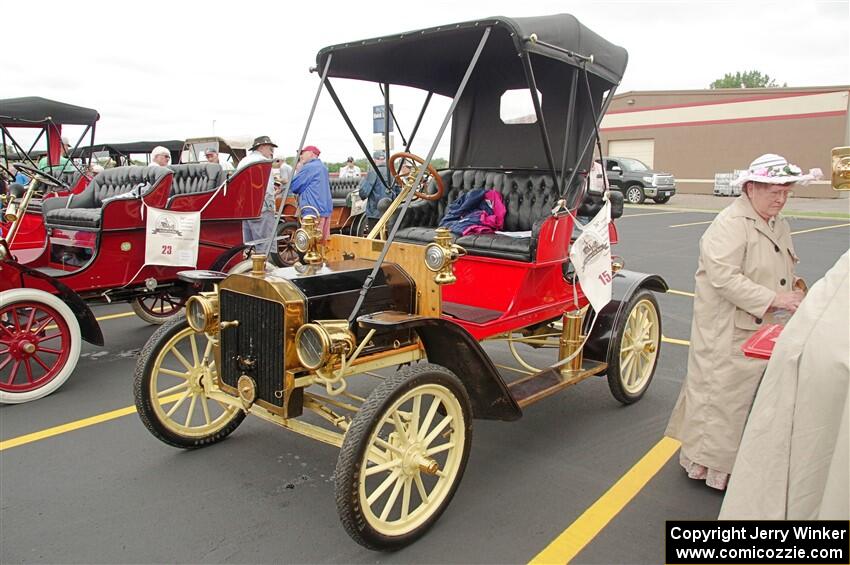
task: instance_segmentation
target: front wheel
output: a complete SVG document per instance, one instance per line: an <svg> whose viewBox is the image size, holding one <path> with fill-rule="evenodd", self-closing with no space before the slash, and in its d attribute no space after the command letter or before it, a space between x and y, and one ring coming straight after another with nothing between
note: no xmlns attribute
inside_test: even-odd
<svg viewBox="0 0 850 565"><path fill-rule="evenodd" d="M134 385L135 404L142 422L153 435L165 443L176 447L188 449L203 447L223 440L239 426L246 414L238 408L207 398L204 386L217 375L212 341L206 334L196 332L190 328L186 319L181 317L166 323L154 333L143 348L136 366Z"/></svg>
<svg viewBox="0 0 850 565"><path fill-rule="evenodd" d="M670 199L672 197L668 196L660 196L662 197L658 197L654 198L654 202L658 204L663 204L667 203Z"/></svg>
<svg viewBox="0 0 850 565"><path fill-rule="evenodd" d="M40 290L23 288L3 292L0 309L0 403L9 404L22 403L41 398L55 391L69 378L79 359L81 344L81 335L78 320L68 306L56 296Z"/></svg>
<svg viewBox="0 0 850 565"><path fill-rule="evenodd" d="M345 530L358 543L370 549L391 550L410 544L421 536L434 524L450 502L461 480L469 454L472 430L470 401L463 385L452 372L438 365L422 364L403 369L374 389L353 420L345 436L335 471L335 492L338 512Z"/></svg>
<svg viewBox="0 0 850 565"><path fill-rule="evenodd" d="M293 237L299 226L297 222L291 221L278 224L276 235L276 252L271 253L270 260L278 267L289 267L296 263L301 257L294 245Z"/></svg>
<svg viewBox="0 0 850 565"><path fill-rule="evenodd" d="M625 193L625 198L629 203L634 204L640 204L644 202L645 198L643 187L640 185L634 184L627 187Z"/></svg>
<svg viewBox="0 0 850 565"><path fill-rule="evenodd" d="M631 404L638 401L648 389L654 374L659 355L661 336L661 321L658 304L652 292L642 288L634 294L617 320L617 326L609 352L608 361L609 366L607 375L609 387L614 397L623 404Z"/></svg>
<svg viewBox="0 0 850 565"><path fill-rule="evenodd" d="M134 298L131 303L131 307L136 315L147 323L155 325L161 325L178 315L185 304L187 298L173 295L166 291L162 292L157 292Z"/></svg>

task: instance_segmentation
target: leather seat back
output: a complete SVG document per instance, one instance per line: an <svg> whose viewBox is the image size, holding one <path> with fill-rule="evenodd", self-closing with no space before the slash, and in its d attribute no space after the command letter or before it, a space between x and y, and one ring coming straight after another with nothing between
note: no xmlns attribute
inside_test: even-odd
<svg viewBox="0 0 850 565"><path fill-rule="evenodd" d="M349 178L343 179L335 178L331 178L330 181L331 196L335 199L345 199L349 193L359 188L360 183L360 179L355 179Z"/></svg>
<svg viewBox="0 0 850 565"><path fill-rule="evenodd" d="M462 194L471 190L479 188L495 189L501 194L506 210L505 221L503 231L530 231L537 220L544 218L555 205L559 196L550 175L526 171L446 170L439 173L445 183L445 195L437 202L420 201L416 202L416 212L405 217L404 226L436 227L445 214L446 208ZM437 190L432 180L429 192Z"/></svg>
<svg viewBox="0 0 850 565"><path fill-rule="evenodd" d="M137 189L139 196L144 196L169 172L168 168L153 166L126 166L107 169L95 176L83 192L73 198L69 208L100 208L107 199L124 194Z"/></svg>
<svg viewBox="0 0 850 565"><path fill-rule="evenodd" d="M170 197L185 194L197 193L210 191L215 189L223 183L226 177L225 173L220 165L215 163L199 163L193 164L170 165L168 168L174 172L170 193Z"/></svg>

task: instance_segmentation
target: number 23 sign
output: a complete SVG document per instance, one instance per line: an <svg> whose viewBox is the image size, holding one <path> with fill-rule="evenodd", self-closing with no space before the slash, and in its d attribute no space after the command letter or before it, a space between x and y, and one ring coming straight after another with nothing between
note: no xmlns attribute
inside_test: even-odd
<svg viewBox="0 0 850 565"><path fill-rule="evenodd" d="M197 262L200 221L200 212L175 212L153 208L147 208L145 252L145 264L150 265L180 266L195 267Z"/></svg>

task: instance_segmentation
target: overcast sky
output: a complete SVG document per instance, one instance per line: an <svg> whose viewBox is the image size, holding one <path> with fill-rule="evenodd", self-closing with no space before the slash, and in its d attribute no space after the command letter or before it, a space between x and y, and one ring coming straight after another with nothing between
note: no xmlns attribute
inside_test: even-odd
<svg viewBox="0 0 850 565"><path fill-rule="evenodd" d="M4 57L1 63L0 97L40 96L99 110L97 142L112 142L151 139L182 139L207 135L271 136L286 153L294 155L319 78L308 72L318 50L327 45L495 15L528 16L569 12L601 36L629 50L629 63L619 91L704 88L727 72L756 69L792 86L850 85L850 0L775 2L737 1L534 1L495 1L379 3L370 1L260 2L178 2L77 2L54 1L2 3ZM307 143L319 146L325 161L341 161L350 153L359 157L357 147L327 94L323 94ZM360 133L371 144L371 107L383 102L377 85L337 80L335 86ZM405 134L410 131L425 93L409 89L392 90L394 105ZM449 102L444 98L432 103L413 151L425 155ZM443 143L436 156L448 157L448 144Z"/></svg>

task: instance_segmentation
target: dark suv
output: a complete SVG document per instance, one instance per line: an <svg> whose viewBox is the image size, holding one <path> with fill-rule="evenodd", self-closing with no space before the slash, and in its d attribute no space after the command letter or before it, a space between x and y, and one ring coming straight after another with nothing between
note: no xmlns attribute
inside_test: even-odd
<svg viewBox="0 0 850 565"><path fill-rule="evenodd" d="M633 158L608 157L604 159L607 174L611 187L620 190L628 203L635 204L642 203L648 197L660 204L666 203L676 192L675 178L669 173L655 171L642 162Z"/></svg>

